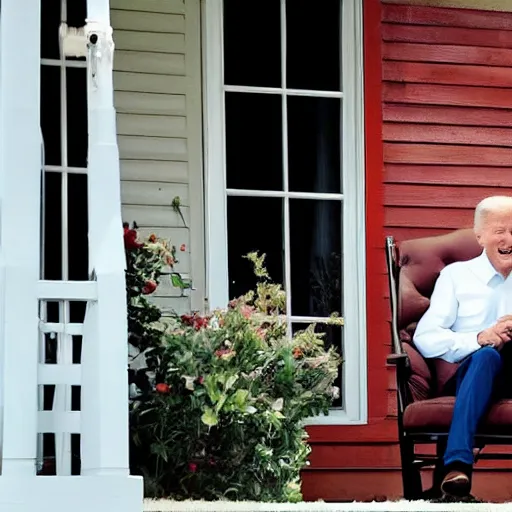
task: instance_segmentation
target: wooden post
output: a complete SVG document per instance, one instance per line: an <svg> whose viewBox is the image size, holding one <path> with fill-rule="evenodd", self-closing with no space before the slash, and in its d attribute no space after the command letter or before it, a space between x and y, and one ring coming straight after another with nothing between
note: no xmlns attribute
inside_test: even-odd
<svg viewBox="0 0 512 512"><path fill-rule="evenodd" d="M98 301L89 303L86 316L82 361L82 475L112 475L123 476L129 474L128 445L127 314L125 283L125 258L122 235L120 177L113 92L113 46L108 0L87 0L88 18L85 30L89 43L88 64L88 102L89 124L88 186L89 214L89 259L90 271L98 286Z"/></svg>
<svg viewBox="0 0 512 512"><path fill-rule="evenodd" d="M0 379L3 402L3 434L1 442L3 453L2 475L20 477L35 475L38 400L37 383L38 359L38 308L37 287L39 278L41 150L40 139L40 0L2 0L0 20L0 243L2 283L0 291L1 325Z"/></svg>

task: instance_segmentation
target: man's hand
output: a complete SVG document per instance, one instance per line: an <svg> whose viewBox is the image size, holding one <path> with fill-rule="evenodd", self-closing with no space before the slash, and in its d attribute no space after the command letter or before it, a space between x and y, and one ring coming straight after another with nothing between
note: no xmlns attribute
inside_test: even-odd
<svg viewBox="0 0 512 512"><path fill-rule="evenodd" d="M478 343L482 346L492 346L498 350L502 348L505 343L511 341L512 337L512 315L500 318L496 324L478 334L477 339Z"/></svg>

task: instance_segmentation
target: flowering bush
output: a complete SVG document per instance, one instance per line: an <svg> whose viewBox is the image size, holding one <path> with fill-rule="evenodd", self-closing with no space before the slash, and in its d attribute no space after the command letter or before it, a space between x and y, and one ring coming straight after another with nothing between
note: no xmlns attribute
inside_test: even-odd
<svg viewBox="0 0 512 512"><path fill-rule="evenodd" d="M340 390L332 385L337 377L340 358L332 347L325 351L321 335L311 326L292 337L288 336L285 318L285 295L280 285L272 283L263 265L265 258L254 253L248 256L259 279L256 290L231 302L225 310L217 310L206 316L192 314L174 318L157 340L147 321L155 321L156 315L134 314L138 321L132 323L138 330L135 336L139 347L146 347L146 379L139 379L137 393L131 403L132 472L144 475L147 496L160 497L171 496L175 499L227 499L269 501L299 501L301 497L299 472L306 465L309 448L305 441L306 433L301 423L308 416L325 413ZM152 258L140 247L136 247L137 255L129 261L128 280L132 302L141 298L149 277L133 276L142 265L140 258ZM158 269L151 280L158 282ZM340 323L341 319L333 317L332 322Z"/></svg>

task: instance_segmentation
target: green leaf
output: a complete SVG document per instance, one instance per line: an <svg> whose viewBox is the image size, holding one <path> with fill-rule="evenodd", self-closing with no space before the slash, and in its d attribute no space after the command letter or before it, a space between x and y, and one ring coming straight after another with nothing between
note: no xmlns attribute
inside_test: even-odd
<svg viewBox="0 0 512 512"><path fill-rule="evenodd" d="M225 389L226 391L230 389L234 385L238 378L238 375L231 375L227 380L225 385Z"/></svg>
<svg viewBox="0 0 512 512"><path fill-rule="evenodd" d="M216 413L209 407L207 407L201 417L201 421L209 427L214 426L218 424L218 418Z"/></svg>

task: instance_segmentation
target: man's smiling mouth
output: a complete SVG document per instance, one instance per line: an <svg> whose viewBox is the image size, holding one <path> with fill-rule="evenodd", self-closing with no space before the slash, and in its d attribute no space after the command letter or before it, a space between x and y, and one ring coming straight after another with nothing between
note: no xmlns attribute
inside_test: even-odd
<svg viewBox="0 0 512 512"><path fill-rule="evenodd" d="M511 255L512 253L512 249L498 249L498 252L502 255Z"/></svg>

